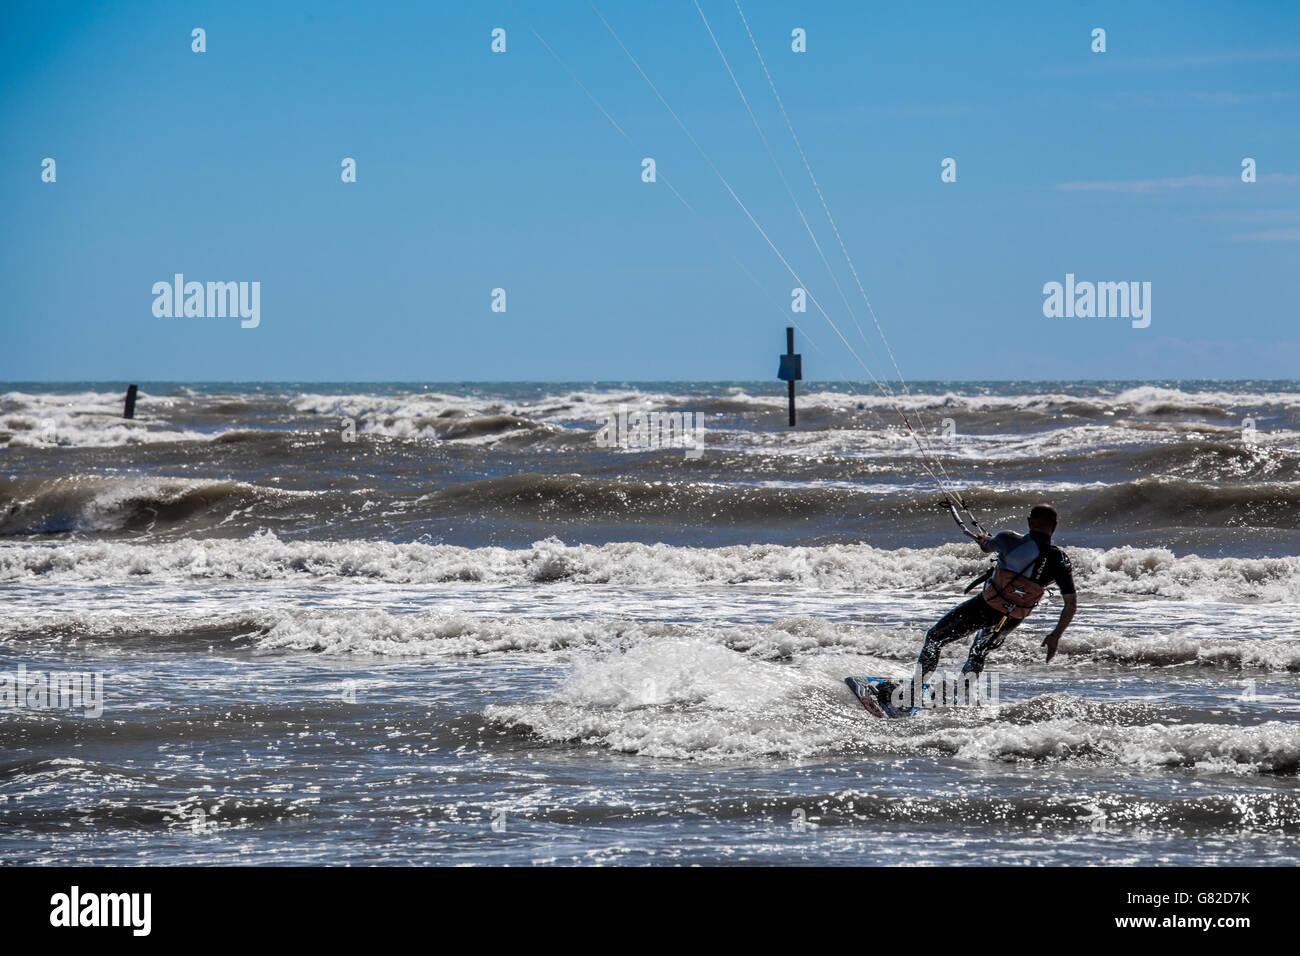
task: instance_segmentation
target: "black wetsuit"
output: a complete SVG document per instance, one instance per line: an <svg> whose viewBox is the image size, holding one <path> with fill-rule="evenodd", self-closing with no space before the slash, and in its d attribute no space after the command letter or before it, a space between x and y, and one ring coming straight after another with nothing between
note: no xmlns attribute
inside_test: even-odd
<svg viewBox="0 0 1300 956"><path fill-rule="evenodd" d="M961 673L981 673L987 653L1001 645L1007 633L1019 625L1020 620L1008 616L1001 629L994 631L1004 614L990 606L981 593L955 607L929 630L918 661L918 670L927 675L937 669L941 648L978 630L983 630L972 644ZM1063 596L1076 594L1070 560L1062 550L1052 545L1050 535L1035 531L1022 535L1007 531L996 535L988 542L998 556L998 567L1010 566L1044 588L1055 583Z"/></svg>

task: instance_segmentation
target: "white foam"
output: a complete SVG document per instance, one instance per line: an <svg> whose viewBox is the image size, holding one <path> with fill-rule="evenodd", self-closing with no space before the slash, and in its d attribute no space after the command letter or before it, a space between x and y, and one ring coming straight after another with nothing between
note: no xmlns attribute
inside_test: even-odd
<svg viewBox="0 0 1300 956"><path fill-rule="evenodd" d="M787 665L754 660L709 643L686 638L637 647L577 666L569 679L546 701L488 707L488 718L523 728L546 742L577 742L650 757L711 761L777 756L798 759L848 751L885 752L895 756L927 756L937 752L975 761L1067 762L1140 768L1185 767L1211 772L1288 773L1300 766L1300 725L1273 721L1251 726L1116 722L1103 703L1086 706L1065 694L1047 695L1019 705L926 713L907 721L880 721L853 707L838 678L853 662L820 656Z"/></svg>
<svg viewBox="0 0 1300 956"><path fill-rule="evenodd" d="M687 759L719 759L774 754L793 756L817 753L836 741L838 724L813 721L800 705L800 692L806 688L809 675L799 670L748 658L707 642L685 638L635 646L626 652L579 665L551 703L488 707L485 716L509 724L525 724L544 741L578 741L645 756Z"/></svg>
<svg viewBox="0 0 1300 956"><path fill-rule="evenodd" d="M549 652L610 639L609 626L591 622L503 620L485 619L469 615L421 614L395 614L370 610L349 612L291 612L280 615L255 641L263 649L315 651L334 655L351 654L409 657L468 657L516 651Z"/></svg>
<svg viewBox="0 0 1300 956"><path fill-rule="evenodd" d="M0 396L0 447L111 447L136 444L205 440L212 436L188 429L171 427L163 416L176 402L172 399L140 393L137 417L130 420L122 418L124 393L77 392L73 393L29 393L12 391Z"/></svg>
<svg viewBox="0 0 1300 956"><path fill-rule="evenodd" d="M970 760L1080 762L1148 769L1164 767L1186 767L1209 772L1252 773L1293 773L1300 765L1300 724L1273 721L1244 727L1230 724L1120 725L1063 718L1023 725L994 720L977 726L945 728L913 739L918 748L931 748Z"/></svg>
<svg viewBox="0 0 1300 956"><path fill-rule="evenodd" d="M983 570L985 561L959 542L926 549L879 549L867 545L787 546L769 544L698 548L628 542L570 546L553 538L519 549L363 541L283 541L267 531L246 539L191 539L143 544L127 542L0 543L0 581L47 580L111 581L147 576L160 581L217 578L241 580L299 580L306 577L355 579L402 584L464 581L509 584L558 581L648 587L773 583L800 588L956 592L955 586ZM1163 598L1196 602L1300 602L1300 557L1254 558L1204 558L1194 555L1175 556L1170 550L1125 547L1109 550L1068 548L1083 597Z"/></svg>
<svg viewBox="0 0 1300 956"><path fill-rule="evenodd" d="M493 415L510 415L559 430L594 430L622 405L633 409L702 408L721 400L759 413L781 409L786 399L776 391L752 394L743 389L671 391L651 388L623 387L554 391L526 397L482 390L463 394L425 390L396 393L354 392L343 394L257 392L199 393L182 388L167 397L142 393L137 419L128 423L121 418L123 395L115 392L10 392L0 397L0 431L11 445L108 446L148 442L209 440L213 434L176 425L171 420L212 403L243 400L282 405L298 413L330 419L359 418L361 433L403 439L437 438L439 423ZM831 390L811 383L800 402L807 412L846 414L867 409L875 419L869 428L843 428L800 433L744 432L749 449L756 443L766 450L856 454L904 449L911 440L901 431L895 408L912 413L916 426L929 431L936 424L924 414L1035 411L1050 414L1062 407L1087 407L1107 416L1143 415L1182 410L1193 413L1300 408L1300 392L1197 391L1143 385L1118 391L1101 387L1078 396L1062 392L995 394L975 389L961 395L952 391L886 395L864 385L857 391ZM1151 439L1150 426L1116 419L1113 425L1073 425L1066 423L1045 435L958 436L951 442L935 441L934 454L967 457L990 450L1000 457L1014 457L1048 448L1062 451ZM1160 424L1160 429L1175 435L1185 425L1174 420ZM498 441L506 435L500 432L470 438L477 442ZM1276 442L1279 436L1272 430L1258 434L1260 443Z"/></svg>

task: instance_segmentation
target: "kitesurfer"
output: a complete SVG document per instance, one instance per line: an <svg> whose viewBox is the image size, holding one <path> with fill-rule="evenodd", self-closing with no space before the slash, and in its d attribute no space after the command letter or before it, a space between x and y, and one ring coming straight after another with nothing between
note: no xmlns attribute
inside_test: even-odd
<svg viewBox="0 0 1300 956"><path fill-rule="evenodd" d="M937 667L942 647L976 632L961 674L979 674L983 669L987 654L1001 645L1007 634L1021 623L1040 601L1048 586L1056 584L1065 603L1055 627L1040 644L1046 648L1046 663L1054 659L1060 639L1076 613L1077 599L1071 564L1065 552L1051 543L1058 521L1056 509L1048 504L1036 504L1029 513L1027 535L1006 531L993 535L972 535L984 552L996 554L995 565L981 578L976 580L967 590L982 582L980 593L951 610L929 630L917 662L913 687L924 686ZM897 684L882 683L877 690L883 704L887 704Z"/></svg>

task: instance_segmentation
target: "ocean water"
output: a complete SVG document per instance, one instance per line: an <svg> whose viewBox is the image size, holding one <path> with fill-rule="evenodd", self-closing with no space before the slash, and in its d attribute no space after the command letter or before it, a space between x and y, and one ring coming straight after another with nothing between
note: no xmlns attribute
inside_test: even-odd
<svg viewBox="0 0 1300 956"><path fill-rule="evenodd" d="M851 386L803 384L798 428L787 428L781 383L368 384L142 384L135 420L121 419L123 383L0 384L0 860L6 863L593 864L1300 864L1300 382L916 383L898 401L987 527L1021 529L1028 505L1054 501L1080 593L1080 612L1050 666L1038 644L1060 605L1054 595L990 657L997 702L885 722L867 715L842 683L847 674L907 675L926 631L986 561L955 529L890 400ZM602 441L619 412L689 415L700 444L631 448ZM84 674L85 697L51 701L41 688ZM944 665L959 667L965 648L951 646Z"/></svg>

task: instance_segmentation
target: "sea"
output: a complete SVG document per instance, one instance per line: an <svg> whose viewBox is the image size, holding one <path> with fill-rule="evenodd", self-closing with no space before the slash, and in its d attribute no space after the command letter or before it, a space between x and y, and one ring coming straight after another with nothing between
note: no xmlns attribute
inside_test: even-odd
<svg viewBox="0 0 1300 956"><path fill-rule="evenodd" d="M1300 865L1300 381L799 383L797 425L789 426L783 382L696 383L140 383L134 419L123 418L124 383L0 383L0 861L6 864L493 865ZM988 562L942 507L941 482L990 530L1021 530L1033 503L1054 503L1079 592L1079 612L1050 665L1040 644L1061 607L1055 593L988 658L988 698L887 721L866 713L843 683L846 675L908 676L925 633ZM965 647L946 650L943 667L959 669Z"/></svg>

